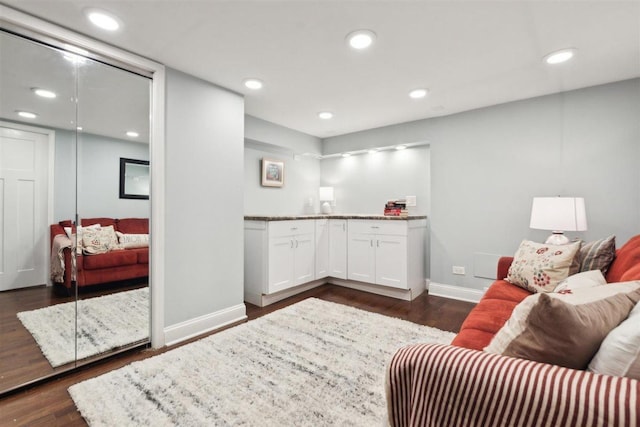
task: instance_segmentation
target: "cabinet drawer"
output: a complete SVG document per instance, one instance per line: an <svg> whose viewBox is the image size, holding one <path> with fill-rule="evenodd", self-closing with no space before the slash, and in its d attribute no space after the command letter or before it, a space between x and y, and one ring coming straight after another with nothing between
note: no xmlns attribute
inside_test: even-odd
<svg viewBox="0 0 640 427"><path fill-rule="evenodd" d="M407 221L403 220L349 220L349 226L348 224L349 233L369 233L376 234L399 235L407 235Z"/></svg>
<svg viewBox="0 0 640 427"><path fill-rule="evenodd" d="M288 220L286 221L273 221L269 222L269 237L289 236L292 235L314 233L315 229L315 220Z"/></svg>

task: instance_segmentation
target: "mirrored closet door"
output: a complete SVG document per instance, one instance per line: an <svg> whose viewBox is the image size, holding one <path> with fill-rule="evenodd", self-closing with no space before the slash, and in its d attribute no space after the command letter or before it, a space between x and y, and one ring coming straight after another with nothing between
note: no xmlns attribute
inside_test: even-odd
<svg viewBox="0 0 640 427"><path fill-rule="evenodd" d="M2 30L0 34L0 241L0 393L132 347L149 342L149 149L150 79L89 58L73 47L45 44ZM120 198L120 179L130 179L147 197L133 199ZM124 178L120 173L120 159L135 159L147 164L146 172L134 171Z"/></svg>

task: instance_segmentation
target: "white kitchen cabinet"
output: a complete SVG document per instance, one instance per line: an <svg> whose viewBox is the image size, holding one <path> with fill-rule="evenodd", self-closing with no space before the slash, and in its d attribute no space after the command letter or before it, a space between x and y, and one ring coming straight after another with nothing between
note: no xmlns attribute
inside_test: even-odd
<svg viewBox="0 0 640 427"><path fill-rule="evenodd" d="M321 279L329 276L330 264L330 220L326 219L315 219L315 279Z"/></svg>
<svg viewBox="0 0 640 427"><path fill-rule="evenodd" d="M349 220L348 229L348 279L402 289L417 289L424 286L424 230L427 222L418 221Z"/></svg>
<svg viewBox="0 0 640 427"><path fill-rule="evenodd" d="M347 220L343 219L328 219L329 241L329 276L341 279L347 279Z"/></svg>

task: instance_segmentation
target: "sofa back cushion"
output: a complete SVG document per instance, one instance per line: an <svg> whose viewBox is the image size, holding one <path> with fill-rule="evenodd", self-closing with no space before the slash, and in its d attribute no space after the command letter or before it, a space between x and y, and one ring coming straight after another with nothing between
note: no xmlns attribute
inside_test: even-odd
<svg viewBox="0 0 640 427"><path fill-rule="evenodd" d="M622 281L626 272L640 263L640 235L637 235L629 240L628 242L616 251L616 257L613 261L606 276L607 281L609 283ZM626 278L623 280L633 280L633 278L624 277Z"/></svg>
<svg viewBox="0 0 640 427"><path fill-rule="evenodd" d="M148 218L127 218L123 219L118 219L117 224L116 230L124 234L149 234L149 222Z"/></svg>
<svg viewBox="0 0 640 427"><path fill-rule="evenodd" d="M112 218L108 218L104 217L105 218L82 218L80 222L82 226L87 226L95 224L99 224L103 227L112 226L116 229L116 219Z"/></svg>

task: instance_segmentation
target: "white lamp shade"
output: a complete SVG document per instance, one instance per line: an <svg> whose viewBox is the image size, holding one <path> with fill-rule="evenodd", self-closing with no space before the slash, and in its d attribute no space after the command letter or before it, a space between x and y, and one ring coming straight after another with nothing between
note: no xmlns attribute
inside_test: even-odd
<svg viewBox="0 0 640 427"><path fill-rule="evenodd" d="M319 200L322 201L333 201L334 199L334 188L332 187L320 187L319 190Z"/></svg>
<svg viewBox="0 0 640 427"><path fill-rule="evenodd" d="M587 224L584 198L570 197L534 197L531 211L530 228L535 229L558 231L583 231L587 230Z"/></svg>

